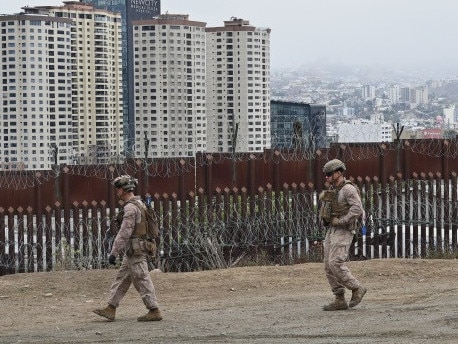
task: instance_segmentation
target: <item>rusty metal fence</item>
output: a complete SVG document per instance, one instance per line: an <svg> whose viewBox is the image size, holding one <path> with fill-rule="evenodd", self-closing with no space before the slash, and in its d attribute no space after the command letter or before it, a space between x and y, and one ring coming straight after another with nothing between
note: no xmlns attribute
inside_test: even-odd
<svg viewBox="0 0 458 344"><path fill-rule="evenodd" d="M234 266L254 252L265 252L269 260L281 264L289 264L310 259L319 250L325 231L319 226L317 196L318 192L312 184L285 184L275 190L270 184L251 191L245 188L218 188L210 195L202 189L190 193L184 198L174 194L155 194L153 198L154 206L160 215L161 227L161 246L155 263L165 271L193 271ZM413 174L412 178L391 177L384 184L377 178L358 178L354 180L362 192L362 200L367 215L365 224L351 251L353 259L426 257L433 252L439 254L458 250L458 202L457 173L453 172L447 179L438 174ZM64 207L59 202L45 207L38 214L34 208L0 208L0 275L24 272L47 271L61 269L95 269L104 267L116 231L113 220L120 206L108 206L105 201L97 202L77 202Z"/></svg>

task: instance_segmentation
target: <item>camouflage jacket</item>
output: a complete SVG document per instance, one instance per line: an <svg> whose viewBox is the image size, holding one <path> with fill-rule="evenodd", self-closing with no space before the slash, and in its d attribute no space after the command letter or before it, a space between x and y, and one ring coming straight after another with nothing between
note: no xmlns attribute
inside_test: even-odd
<svg viewBox="0 0 458 344"><path fill-rule="evenodd" d="M112 249L110 254L117 256L119 255L119 253L125 250L128 242L132 234L135 229L136 223L141 223L141 212L137 206L134 203L126 202L123 208L124 213L122 221L118 232L116 236L113 244ZM141 200L141 196L134 196L132 200Z"/></svg>

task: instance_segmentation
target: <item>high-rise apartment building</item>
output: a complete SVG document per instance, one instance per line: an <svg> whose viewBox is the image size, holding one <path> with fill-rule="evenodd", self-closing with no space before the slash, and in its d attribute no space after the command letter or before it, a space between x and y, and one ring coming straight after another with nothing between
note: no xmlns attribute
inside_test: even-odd
<svg viewBox="0 0 458 344"><path fill-rule="evenodd" d="M403 103L410 103L411 99L411 88L409 87L401 87L400 90L400 94L399 101Z"/></svg>
<svg viewBox="0 0 458 344"><path fill-rule="evenodd" d="M428 89L426 85L422 86L418 86L411 90L411 106L415 107L419 105L424 105L428 104L429 100L428 98L429 96Z"/></svg>
<svg viewBox="0 0 458 344"><path fill-rule="evenodd" d="M134 81L133 46L133 40L132 21L137 20L152 19L160 14L160 0L83 0L84 2L92 4L97 8L105 9L114 12L120 12L122 20L122 57L123 79L123 104L124 122L125 150L127 155L131 155L135 137L134 108L135 104L134 95Z"/></svg>
<svg viewBox="0 0 458 344"><path fill-rule="evenodd" d="M366 100L371 100L375 99L375 86L371 85L364 85L362 88L362 98Z"/></svg>
<svg viewBox="0 0 458 344"><path fill-rule="evenodd" d="M187 15L159 15L159 1L83 1L64 1L64 6L46 6L26 7L24 15L59 19L69 24L66 41L68 70L65 83L60 70L58 82L66 85L68 110L71 114L67 121L58 121L72 126L64 139L46 143L47 147L57 147L56 155L46 154L62 163L106 163L119 162L124 154L137 157L192 157L198 152L261 152L270 146L270 29L253 27L245 20L234 18L224 23L224 27L205 28L207 23L189 20ZM128 138L123 123L127 112L129 120ZM122 93L129 87L128 109ZM62 69L64 65L59 57L60 65L53 68ZM63 48L62 43L49 48ZM123 84L122 74L129 76ZM58 116L65 116L60 107ZM135 144L127 143L130 138ZM132 74L125 73L128 68Z"/></svg>
<svg viewBox="0 0 458 344"><path fill-rule="evenodd" d="M451 105L444 106L443 111L443 116L444 124L448 127L455 127L456 123L458 122L456 117L456 113L455 108L456 110L456 106L455 104L451 104Z"/></svg>
<svg viewBox="0 0 458 344"><path fill-rule="evenodd" d="M401 93L399 85L390 85L388 89L388 97L393 104L394 104L398 103L401 99Z"/></svg>
<svg viewBox="0 0 458 344"><path fill-rule="evenodd" d="M1 57L0 63L2 87L0 94L1 107L0 116L0 170L44 170L51 169L54 163L70 163L75 136L73 131L72 102L72 55L73 49L71 41L73 24L70 18L20 14L0 16L0 25Z"/></svg>
<svg viewBox="0 0 458 344"><path fill-rule="evenodd" d="M428 104L429 100L428 99L428 88L425 84L424 86L419 86L414 88L408 87L400 87L400 102L406 103L410 108L414 108L419 105L423 105Z"/></svg>
<svg viewBox="0 0 458 344"><path fill-rule="evenodd" d="M207 152L261 152L271 146L270 127L270 29L251 26L247 20L233 18L224 22L224 27L212 27L206 28L207 52L206 74L207 90L206 96L207 102Z"/></svg>
<svg viewBox="0 0 458 344"><path fill-rule="evenodd" d="M73 126L75 138L72 147L72 162L84 164L113 163L121 161L123 150L123 108L122 85L121 18L120 14L100 9L96 9L93 5L76 1L66 1L63 6L39 6L31 8L25 8L25 13L72 20L71 36L67 37L66 44L71 44L71 69L68 73L72 80L65 85L71 85L72 90L71 94L72 120L67 123ZM55 42L56 47L65 43Z"/></svg>
<svg viewBox="0 0 458 344"><path fill-rule="evenodd" d="M188 20L188 15L165 14L150 20L133 21L133 46L134 86L135 144L134 157L192 157L197 152L206 152L206 105L205 101L206 87L206 46L205 23Z"/></svg>

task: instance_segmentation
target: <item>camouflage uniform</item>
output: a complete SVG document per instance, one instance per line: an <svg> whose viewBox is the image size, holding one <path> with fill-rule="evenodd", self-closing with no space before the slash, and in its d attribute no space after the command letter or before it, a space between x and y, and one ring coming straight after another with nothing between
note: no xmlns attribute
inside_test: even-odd
<svg viewBox="0 0 458 344"><path fill-rule="evenodd" d="M154 287L149 273L146 253L129 256L125 254L120 268L111 286L109 293L108 303L114 307L118 307L121 300L128 290L132 283L140 295L145 305L148 309L154 309L159 307L156 296ZM138 207L131 203L127 203L124 207L124 214L120 229L114 241L113 246L111 251L111 255L117 256L123 251L125 252L130 238L135 228L136 223L140 223L141 217L141 213ZM140 196L134 196L132 200L140 200Z"/></svg>
<svg viewBox="0 0 458 344"><path fill-rule="evenodd" d="M338 193L338 203L350 206L349 211L338 219L338 224L330 225L327 230L324 247L324 260L326 276L333 292L335 295L344 294L346 288L352 290L356 290L362 285L352 274L345 263L348 260L349 250L354 235L351 228L358 217L364 213L360 197L356 188L350 184L345 184Z"/></svg>
<svg viewBox="0 0 458 344"><path fill-rule="evenodd" d="M324 165L323 170L326 176L326 180L331 184L330 190L323 191L320 195L320 218L323 225L327 226L327 230L324 245L324 257L325 273L332 291L335 296L335 300L327 305L323 306L323 310L328 311L344 310L350 307L354 307L360 303L367 290L351 273L345 263L348 259L350 247L357 228L359 218L364 215L364 210L362 206L359 190L352 182L345 180L343 174L346 169L345 164L337 158L329 161ZM346 288L352 290L352 297L348 305L345 299L345 292Z"/></svg>

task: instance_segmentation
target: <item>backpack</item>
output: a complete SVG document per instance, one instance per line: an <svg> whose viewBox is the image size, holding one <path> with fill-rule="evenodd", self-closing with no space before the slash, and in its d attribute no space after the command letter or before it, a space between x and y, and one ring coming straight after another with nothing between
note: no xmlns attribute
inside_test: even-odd
<svg viewBox="0 0 458 344"><path fill-rule="evenodd" d="M352 243L355 244L359 239L362 235L366 235L367 230L365 225L366 221L365 222L366 214L364 208L363 209L363 213L357 218L353 228L354 234L353 240ZM345 180L345 181L344 185L349 184L353 185L356 189L360 198L360 200L362 200L361 191L359 187L353 182L349 180Z"/></svg>
<svg viewBox="0 0 458 344"><path fill-rule="evenodd" d="M133 236L136 236L144 240L144 248L147 253L152 256L156 256L157 251L157 247L160 239L159 230L158 217L154 208L150 205L145 204L144 202L139 200L129 201L129 202L137 206L141 212L141 222L136 224L136 227L133 233Z"/></svg>

